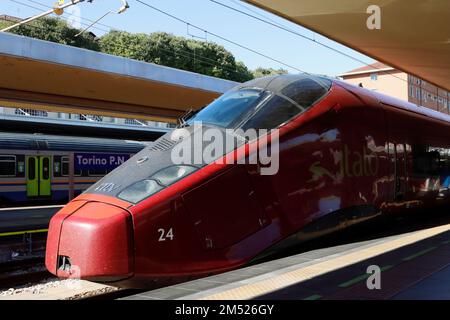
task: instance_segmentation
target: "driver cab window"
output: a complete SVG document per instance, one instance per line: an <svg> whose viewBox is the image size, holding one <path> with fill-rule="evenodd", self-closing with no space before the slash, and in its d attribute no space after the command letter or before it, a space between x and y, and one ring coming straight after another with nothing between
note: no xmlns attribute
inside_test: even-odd
<svg viewBox="0 0 450 320"><path fill-rule="evenodd" d="M302 110L285 99L278 96L274 96L254 115L243 125L243 130L254 129L266 129L268 130L276 128L290 119L299 114Z"/></svg>

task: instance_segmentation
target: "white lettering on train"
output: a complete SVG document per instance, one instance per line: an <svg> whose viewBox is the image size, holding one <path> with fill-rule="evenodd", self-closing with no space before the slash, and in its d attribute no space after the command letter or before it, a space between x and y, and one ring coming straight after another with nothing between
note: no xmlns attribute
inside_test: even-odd
<svg viewBox="0 0 450 320"><path fill-rule="evenodd" d="M77 160L77 165L102 165L104 166L109 165L118 166L122 164L126 161L126 157L124 156L114 156L116 155L109 156L109 160L105 157L93 155L86 157L82 155L78 155L76 156Z"/></svg>

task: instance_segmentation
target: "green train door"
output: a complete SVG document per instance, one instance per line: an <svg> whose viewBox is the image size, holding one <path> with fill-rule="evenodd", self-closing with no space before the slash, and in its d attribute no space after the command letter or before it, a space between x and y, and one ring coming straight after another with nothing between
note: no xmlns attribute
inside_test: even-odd
<svg viewBox="0 0 450 320"><path fill-rule="evenodd" d="M26 156L27 172L27 197L46 197L51 196L51 160L50 156Z"/></svg>

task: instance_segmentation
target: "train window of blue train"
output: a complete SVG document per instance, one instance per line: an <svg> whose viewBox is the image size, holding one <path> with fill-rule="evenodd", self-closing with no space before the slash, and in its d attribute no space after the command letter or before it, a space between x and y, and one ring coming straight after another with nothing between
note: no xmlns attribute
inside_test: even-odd
<svg viewBox="0 0 450 320"><path fill-rule="evenodd" d="M48 180L49 179L50 171L50 160L48 158L44 158L43 161L43 178L44 180Z"/></svg>
<svg viewBox="0 0 450 320"><path fill-rule="evenodd" d="M67 157L63 157L61 158L62 166L62 176L69 176L69 158ZM74 175L77 176L81 176L81 170L75 170Z"/></svg>
<svg viewBox="0 0 450 320"><path fill-rule="evenodd" d="M18 173L24 173L25 171L25 163L22 161L18 161L17 164L17 169Z"/></svg>
<svg viewBox="0 0 450 320"><path fill-rule="evenodd" d="M16 176L16 156L12 155L1 155L0 158L0 176L5 177L11 177Z"/></svg>
<svg viewBox="0 0 450 320"><path fill-rule="evenodd" d="M60 162L56 162L55 160L54 165L54 172L56 173L60 173L61 169L61 165Z"/></svg>
<svg viewBox="0 0 450 320"><path fill-rule="evenodd" d="M69 174L69 162L68 158L62 158L62 176L68 176Z"/></svg>

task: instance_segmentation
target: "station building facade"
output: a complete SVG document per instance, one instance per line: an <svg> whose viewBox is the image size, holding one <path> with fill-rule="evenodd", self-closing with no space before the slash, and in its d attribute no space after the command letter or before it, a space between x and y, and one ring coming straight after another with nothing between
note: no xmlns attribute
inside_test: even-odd
<svg viewBox="0 0 450 320"><path fill-rule="evenodd" d="M346 72L337 76L344 80L355 85L359 85L365 88L395 97L419 105L448 114L450 114L450 92L425 81L424 80L408 74L379 62Z"/></svg>

